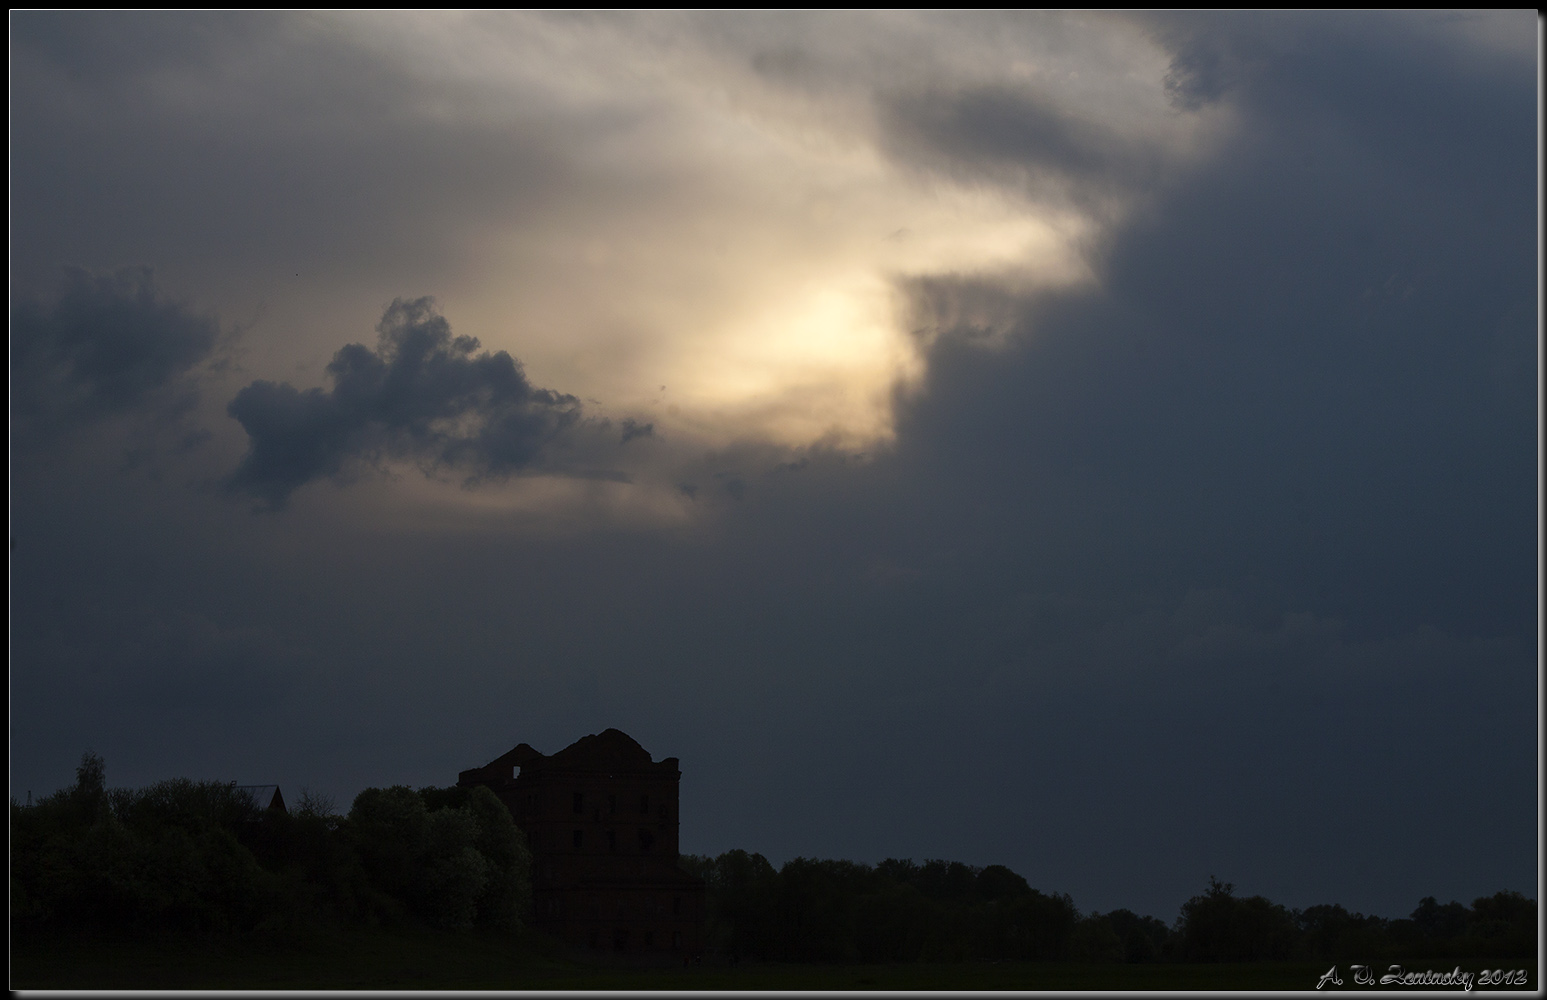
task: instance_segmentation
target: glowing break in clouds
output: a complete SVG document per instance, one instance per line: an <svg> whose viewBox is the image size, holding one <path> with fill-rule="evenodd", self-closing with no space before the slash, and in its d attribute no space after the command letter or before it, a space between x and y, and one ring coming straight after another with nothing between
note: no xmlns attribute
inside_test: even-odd
<svg viewBox="0 0 1547 1000"><path fill-rule="evenodd" d="M1012 163L996 174L957 168L952 138L914 143L905 127L913 106L953 110L955 96L986 91L1034 102L1044 115L1136 147L1162 149L1196 128L1167 107L1164 92L1165 57L1129 25L1058 19L980 26L969 19L814 17L714 18L436 17L345 19L331 26L381 58L401 61L423 89L422 114L514 131L561 165L562 180L478 234L479 252L437 295L461 331L523 360L535 381L587 399L587 413L651 421L664 436L718 446L739 439L798 446L819 440L856 447L890 437L892 390L920 373L921 359L898 283L920 275L991 275L1021 287L1058 285L1087 277L1078 247L1124 200L1112 185L1083 192L1079 175L1052 184Z"/></svg>

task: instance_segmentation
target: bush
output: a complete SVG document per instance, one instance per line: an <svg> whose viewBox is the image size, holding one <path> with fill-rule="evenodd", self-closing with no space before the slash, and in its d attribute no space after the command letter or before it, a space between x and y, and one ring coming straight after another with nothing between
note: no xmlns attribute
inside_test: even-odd
<svg viewBox="0 0 1547 1000"><path fill-rule="evenodd" d="M402 785L386 789L366 789L356 798L345 827L369 879L378 889L402 902L407 912L437 927L453 930L484 926L510 931L519 930L530 906L530 856L523 837L503 803L487 788L422 789L419 793Z"/></svg>
<svg viewBox="0 0 1547 1000"><path fill-rule="evenodd" d="M229 785L183 781L164 782L141 791L106 790L102 758L87 752L78 770L76 787L49 796L30 809L12 806L12 858L13 922L20 933L50 930L122 927L210 931L247 929L259 922L265 899L273 895L273 881L235 837L231 827L242 814L239 798Z"/></svg>
<svg viewBox="0 0 1547 1000"><path fill-rule="evenodd" d="M489 789L367 789L357 798L348 818L337 817L323 798L306 795L297 814L259 810L233 784L175 779L138 790L107 789L102 758L87 752L77 770L76 784L25 808L11 802L11 889L13 930L20 935L76 930L258 931L303 936L343 922L416 919L446 929L489 928L518 931L530 906L530 854L507 809Z"/></svg>
<svg viewBox="0 0 1547 1000"><path fill-rule="evenodd" d="M1481 956L1500 957L1527 957L1535 954L1537 938L1537 903L1518 892L1508 891L1476 899L1471 907L1470 934L1473 940L1473 953Z"/></svg>
<svg viewBox="0 0 1547 1000"><path fill-rule="evenodd" d="M1179 931L1183 960L1197 962L1233 962L1289 959L1292 953L1297 931L1292 916L1284 907L1259 896L1240 898L1234 896L1232 884L1219 882L1211 877L1209 891L1191 898L1182 908Z"/></svg>
<svg viewBox="0 0 1547 1000"><path fill-rule="evenodd" d="M797 858L776 871L763 856L736 849L715 857L683 856L682 868L704 879L708 886L708 942L720 954L798 961L954 961L975 958L1063 958L1078 915L1069 896L1048 896L1030 888L1023 878L1001 865L981 869L955 862L888 859L874 866L845 861Z"/></svg>

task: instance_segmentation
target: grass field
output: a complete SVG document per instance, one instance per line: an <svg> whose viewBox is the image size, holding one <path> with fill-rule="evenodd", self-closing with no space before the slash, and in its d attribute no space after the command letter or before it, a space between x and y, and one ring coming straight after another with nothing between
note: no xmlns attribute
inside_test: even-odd
<svg viewBox="0 0 1547 1000"><path fill-rule="evenodd" d="M513 946L508 940L487 936L375 930L289 943L233 938L160 938L13 943L11 989L221 989L594 990L1059 990L1313 990L1327 963L1092 965L1069 963L924 963L881 965L750 963L643 968L576 960L539 940ZM1489 963L1470 961L1409 963L1408 969L1526 968L1532 989L1537 982L1535 962ZM1345 989L1358 988L1348 968L1339 968Z"/></svg>

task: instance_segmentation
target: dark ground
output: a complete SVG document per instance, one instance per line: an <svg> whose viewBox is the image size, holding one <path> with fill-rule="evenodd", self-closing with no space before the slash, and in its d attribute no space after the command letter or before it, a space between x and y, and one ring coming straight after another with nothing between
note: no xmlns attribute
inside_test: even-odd
<svg viewBox="0 0 1547 1000"><path fill-rule="evenodd" d="M1186 964L1101 965L1045 962L983 962L862 965L707 961L685 969L679 965L644 967L581 959L544 940L531 937L517 944L493 935L376 930L285 941L250 937L204 938L181 936L54 939L40 942L12 942L11 989L206 989L613 990L1191 990L1312 990L1327 970L1324 963ZM1410 971L1463 969L1474 973L1501 965L1472 959L1455 962L1424 961L1406 966ZM1536 963L1515 961L1502 967L1525 969L1530 989L1538 984ZM1361 989L1347 964L1337 970L1345 989Z"/></svg>

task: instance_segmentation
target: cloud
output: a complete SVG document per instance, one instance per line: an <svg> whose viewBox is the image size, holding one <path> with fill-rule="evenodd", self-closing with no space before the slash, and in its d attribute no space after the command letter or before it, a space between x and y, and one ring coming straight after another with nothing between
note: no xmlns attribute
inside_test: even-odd
<svg viewBox="0 0 1547 1000"><path fill-rule="evenodd" d="M1228 91L1235 122L1207 161L1178 177L1093 245L1091 286L1027 298L984 278L940 276L910 285L920 325L944 333L928 351L924 382L899 410L899 440L941 486L964 482L958 502L1026 518L1037 530L1004 535L1024 565L1062 561L1066 585L1085 573L1076 539L1136 580L1221 580L1265 573L1316 610L1377 634L1426 622L1463 636L1535 628L1531 530L1534 520L1535 227L1518 206L1531 198L1533 66L1462 57L1426 36L1390 39L1380 23L1362 33L1322 20L1236 64ZM1000 331L1010 349L991 353L970 347L975 329ZM1248 46L1232 35L1217 43L1228 52Z"/></svg>
<svg viewBox="0 0 1547 1000"><path fill-rule="evenodd" d="M970 93L982 67L1015 57L1067 65L1104 33L1025 20L772 16L551 17L543 16L123 15L111 17L21 16L16 41L15 176L16 286L36 284L58 261L155 260L226 315L265 317L251 379L295 381L290 362L321 369L337 344L328 328L357 309L377 310L403 288L434 288L464 334L520 357L537 379L637 416L662 437L720 447L746 435L804 444L834 431L863 446L890 436L889 385L912 371L915 353L891 313L891 276L1031 263L1047 283L1078 269L1071 232L977 184L946 184L873 153L875 93ZM1115 132L1153 108L1130 109L1135 89L1048 97ZM649 388L670 384L669 402Z"/></svg>
<svg viewBox="0 0 1547 1000"><path fill-rule="evenodd" d="M621 442L625 443L637 437L652 437L654 433L654 423L641 423L631 418L626 418L621 423L622 429Z"/></svg>
<svg viewBox="0 0 1547 1000"><path fill-rule="evenodd" d="M1165 21L950 16L949 20L720 19L714 22L521 18L505 22L277 19L174 64L103 29L143 74L62 41L97 77L18 70L17 248L50 276L56 261L152 260L227 316L258 314L251 371L210 399L237 402L201 454L238 494L277 508L302 484L401 461L436 476L335 492L274 519L96 461L40 463L15 489L17 787L42 789L106 728L148 778L218 767L331 787L343 802L364 784L439 784L520 739L549 748L612 725L683 761L684 849L871 858L928 854L1010 866L1091 906L1169 913L1211 870L1293 906L1330 901L1396 915L1423 893L1462 897L1534 883L1536 335L1535 56L1498 55L1414 17L1249 16ZM827 371L858 379L894 434L880 442L775 445L744 412L782 398L822 434L843 415L804 388ZM1152 156L1165 175L1092 223L1062 231L1083 264L1078 283L1044 281L1046 254L1021 251L1042 194L1112 194L1142 175ZM339 316L376 316L400 288L435 288L459 332L404 305L381 343L340 351ZM908 384L888 394L897 365L872 366L859 318L906 339ZM586 404L492 379L500 347ZM1488 825L1421 806L1464 797L1512 804ZM521 479L507 489L457 490L450 474ZM581 478L574 469L614 463L632 479ZM287 689L282 739L265 688Z"/></svg>
<svg viewBox="0 0 1547 1000"><path fill-rule="evenodd" d="M950 90L933 90L891 95L879 100L879 112L887 144L893 155L969 179L1010 174L1035 191L1053 184L1076 195L1081 189L1136 186L1155 170L1154 159L1105 123L1084 118L1058 107L1046 96L1001 85L979 85Z"/></svg>
<svg viewBox="0 0 1547 1000"><path fill-rule="evenodd" d="M56 301L48 307L26 297L12 307L12 414L24 427L14 440L44 441L81 424L148 407L169 415L188 409L196 398L193 386L183 376L209 356L220 334L217 322L167 298L157 289L151 267L128 267L109 274L96 274L80 268L66 268L64 283Z"/></svg>
<svg viewBox="0 0 1547 1000"><path fill-rule="evenodd" d="M316 479L341 475L351 463L379 464L387 459L406 458L418 462L427 475L438 469L464 470L469 482L501 478L536 465L545 446L581 418L577 397L531 386L519 362L504 351L477 353L478 339L454 335L431 298L393 301L378 324L379 342L375 351L357 343L340 348L327 368L334 388L299 390L287 383L257 381L242 389L227 407L230 415L241 423L251 439L248 453L226 482L229 490L253 496L270 509L283 508L294 490Z"/></svg>

